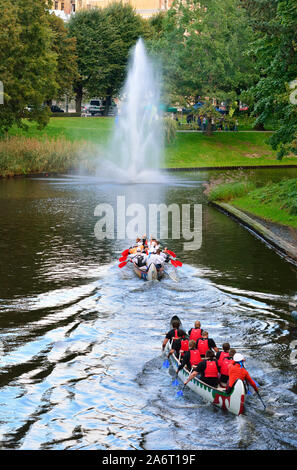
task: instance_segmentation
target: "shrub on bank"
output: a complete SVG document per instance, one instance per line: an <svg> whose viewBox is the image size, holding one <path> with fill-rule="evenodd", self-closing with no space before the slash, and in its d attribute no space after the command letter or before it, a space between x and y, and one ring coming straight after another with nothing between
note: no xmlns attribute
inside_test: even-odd
<svg viewBox="0 0 297 470"><path fill-rule="evenodd" d="M53 139L46 139L40 140L36 138L29 138L21 136L12 136L1 139L0 146L0 176L9 176L48 172L64 172L74 167L79 161L79 156L81 147L81 143L73 143L63 138Z"/></svg>
<svg viewBox="0 0 297 470"><path fill-rule="evenodd" d="M210 201L224 201L226 202L232 199L244 196L251 191L255 189L255 184L250 181L236 181L234 182L224 183L217 186L215 184L214 187L210 189L208 193L208 197Z"/></svg>

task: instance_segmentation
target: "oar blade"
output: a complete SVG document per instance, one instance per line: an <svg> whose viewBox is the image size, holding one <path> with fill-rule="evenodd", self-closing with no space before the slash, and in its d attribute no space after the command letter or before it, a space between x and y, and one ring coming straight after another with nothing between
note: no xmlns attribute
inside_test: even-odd
<svg viewBox="0 0 297 470"><path fill-rule="evenodd" d="M127 263L128 262L123 262L121 263L120 263L118 267L121 268L123 268Z"/></svg>
<svg viewBox="0 0 297 470"><path fill-rule="evenodd" d="M167 253L171 256L175 258L176 256L176 254L172 251L167 249Z"/></svg>

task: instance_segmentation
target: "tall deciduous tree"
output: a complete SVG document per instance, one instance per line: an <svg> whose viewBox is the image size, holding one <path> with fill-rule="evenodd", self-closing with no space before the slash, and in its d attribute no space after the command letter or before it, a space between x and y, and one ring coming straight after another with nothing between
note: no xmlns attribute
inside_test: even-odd
<svg viewBox="0 0 297 470"><path fill-rule="evenodd" d="M22 127L24 118L36 121L41 127L49 121L49 110L43 103L59 96L63 92L68 89L75 74L75 57L73 40L67 38L67 33L62 21L51 17L49 10L51 4L50 0L0 0L0 79L3 83L4 93L4 104L0 106L0 131L6 131L15 123Z"/></svg>
<svg viewBox="0 0 297 470"><path fill-rule="evenodd" d="M240 94L254 79L254 70L252 62L245 57L246 44L253 32L247 26L245 11L239 5L238 0L183 0L176 0L164 19L160 18L157 24L153 23L156 38L151 42L152 48L163 56L164 75L167 86L167 90L171 97L185 97L187 102L191 102L199 96L217 97L223 99L229 98L234 100L235 96ZM163 31L160 35L160 19Z"/></svg>
<svg viewBox="0 0 297 470"><path fill-rule="evenodd" d="M55 94L56 88L55 72L56 68L56 56L51 48L52 34L48 24L48 2L44 0L0 0L0 9L1 13L0 20L0 77L4 87L4 105L0 105L0 128L7 129L15 122L21 125L22 118L26 117L37 120L40 124L46 121L48 114L46 110L41 107L46 96ZM26 109L26 105L32 105L34 109L30 114Z"/></svg>
<svg viewBox="0 0 297 470"><path fill-rule="evenodd" d="M146 23L134 10L129 4L115 3L103 9L94 9L77 12L71 19L69 25L70 35L76 38L78 59L78 66L80 76L75 85L77 112L80 112L83 95L85 91L91 96L107 96L107 102L106 113L112 96L118 93L123 83L130 50L140 36L146 37L149 33L149 29Z"/></svg>
<svg viewBox="0 0 297 470"><path fill-rule="evenodd" d="M73 82L78 78L78 72L76 48L76 42L75 38L69 36L68 25L63 22L64 21L53 13L48 17L50 27L53 34L52 49L55 53L57 57L57 67L55 76L57 85L57 90L55 98L62 98L65 94L69 95L72 91Z"/></svg>
<svg viewBox="0 0 297 470"><path fill-rule="evenodd" d="M256 39L251 45L250 53L251 57L257 57L260 78L256 85L249 90L254 100L254 113L256 117L256 125L263 126L266 120L273 116L279 127L270 139L271 146L278 151L278 159L291 152L297 154L297 103L295 90L297 86L297 39L296 35L297 19L297 5L296 0L241 0L249 15L249 21L256 34Z"/></svg>

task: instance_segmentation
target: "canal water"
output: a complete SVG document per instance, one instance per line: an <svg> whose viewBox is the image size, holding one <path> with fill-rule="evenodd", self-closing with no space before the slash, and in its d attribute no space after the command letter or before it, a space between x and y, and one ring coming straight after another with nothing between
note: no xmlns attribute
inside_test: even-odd
<svg viewBox="0 0 297 470"><path fill-rule="evenodd" d="M91 178L68 177L4 180L0 182L0 207L1 227L0 250L0 440L2 449L83 450L237 449L297 449L297 381L294 348L297 343L297 325L290 314L292 302L297 304L297 267L289 263L246 229L207 204L203 185L214 173L174 173L164 185L123 185L103 184ZM199 250L183 251L183 240L164 240L184 264L178 271L178 283L168 276L159 282L145 282L137 278L128 266L119 270L117 260L130 241L113 239L98 240L94 234L96 205L104 203L116 206L117 196L125 196L127 203L202 204L202 244ZM246 357L246 367L260 386L261 395L267 407L266 412L256 394L248 395L244 414L238 417L216 408L188 390L178 398L171 369L164 369L161 345L172 315L179 315L187 331L198 319L220 348L225 340ZM284 175L280 170L260 170L254 173L258 179L277 179Z"/></svg>

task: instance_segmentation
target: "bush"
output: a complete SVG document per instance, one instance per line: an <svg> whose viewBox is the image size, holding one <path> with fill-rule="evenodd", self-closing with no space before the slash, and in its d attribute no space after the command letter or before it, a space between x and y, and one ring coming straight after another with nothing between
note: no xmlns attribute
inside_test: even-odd
<svg viewBox="0 0 297 470"><path fill-rule="evenodd" d="M1 140L0 151L0 176L12 176L17 175L47 172L64 172L74 167L79 161L80 150L82 145L77 143L73 143L63 138L55 139L48 139L40 140L36 138L30 138L19 136L7 137Z"/></svg>
<svg viewBox="0 0 297 470"><path fill-rule="evenodd" d="M244 196L246 194L255 189L255 184L250 181L245 181L241 182L237 181L237 182L226 183L216 186L209 191L208 197L210 201L229 201L232 199Z"/></svg>
<svg viewBox="0 0 297 470"><path fill-rule="evenodd" d="M170 118L164 118L163 123L164 132L165 138L167 142L168 143L172 142L175 138L176 136L176 121Z"/></svg>

